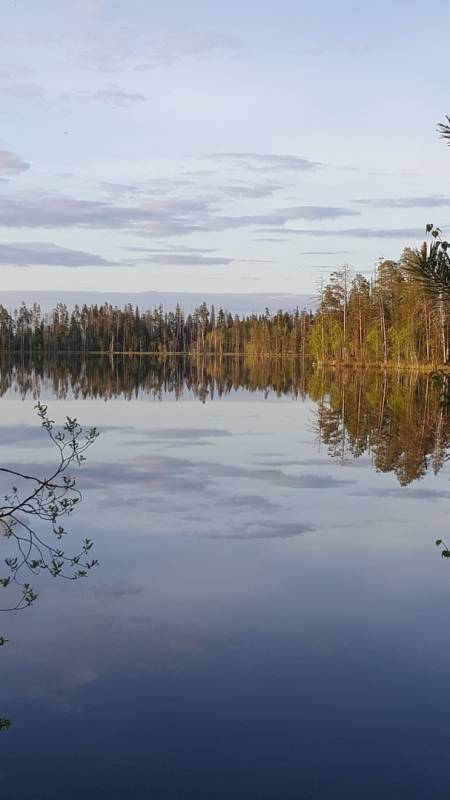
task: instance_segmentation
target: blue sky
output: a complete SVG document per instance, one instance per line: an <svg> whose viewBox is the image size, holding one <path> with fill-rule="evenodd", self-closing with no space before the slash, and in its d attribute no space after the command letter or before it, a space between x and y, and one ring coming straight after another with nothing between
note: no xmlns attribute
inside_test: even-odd
<svg viewBox="0 0 450 800"><path fill-rule="evenodd" d="M427 221L450 228L449 151L435 133L436 123L450 112L450 100L445 57L450 10L446 2L358 3L325 0L317 2L219 2L119 0L13 0L2 4L0 36L0 256L4 289L144 290L212 292L313 292L320 278L344 263L369 274L380 256L396 258L404 246L418 244Z"/></svg>

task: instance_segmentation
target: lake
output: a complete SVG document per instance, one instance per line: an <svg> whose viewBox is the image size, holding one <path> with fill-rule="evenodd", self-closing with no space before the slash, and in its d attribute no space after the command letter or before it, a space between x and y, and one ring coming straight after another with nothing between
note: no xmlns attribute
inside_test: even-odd
<svg viewBox="0 0 450 800"><path fill-rule="evenodd" d="M0 615L0 632L10 640L0 651L0 710L14 725L0 734L0 790L4 796L34 800L148 799L163 800L234 800L364 798L448 799L450 792L450 633L450 564L434 541L449 536L450 488L447 458L450 424L445 398L445 379L407 374L305 372L297 364L170 362L124 359L66 363L8 364L0 372L0 457L3 466L47 468L54 456L32 408L39 396L59 423L68 414L101 433L76 476L84 500L69 522L71 540L91 536L100 565L86 580L70 583L44 575L33 580L40 597L30 609ZM10 554L11 542L2 540L0 557Z"/></svg>

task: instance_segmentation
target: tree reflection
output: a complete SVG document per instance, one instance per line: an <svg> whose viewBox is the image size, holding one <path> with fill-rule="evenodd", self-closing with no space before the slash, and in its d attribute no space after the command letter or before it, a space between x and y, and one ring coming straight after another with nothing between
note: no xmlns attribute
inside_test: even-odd
<svg viewBox="0 0 450 800"><path fill-rule="evenodd" d="M330 373L319 372L311 376L308 386L311 397L317 402L316 428L321 441L327 445L330 456L343 461L357 458L367 451L375 469L381 472L393 472L403 487L420 478L430 469L436 474L443 465L449 445L450 431L448 407L442 403L440 390L431 377L412 373L342 372Z"/></svg>
<svg viewBox="0 0 450 800"><path fill-rule="evenodd" d="M34 356L30 358L12 355L0 360L0 397L11 391L22 398L31 397L37 400L44 394L51 394L59 399L76 398L110 399L120 397L130 400L142 394L160 398L169 393L180 399L187 392L202 401L243 389L252 392L273 392L278 395L305 396L308 370L302 367L296 358L260 358L226 357L209 358L177 357L156 359L148 356L93 356L85 359L77 354L65 355L61 353L59 357Z"/></svg>
<svg viewBox="0 0 450 800"><path fill-rule="evenodd" d="M316 404L315 420L319 440L327 445L330 456L343 462L369 453L374 468L382 472L394 472L402 486L422 477L430 469L437 473L444 463L449 443L449 395L448 378L443 372L430 375L414 372L363 370L313 370L306 362L290 357L268 358L230 357L178 357L157 359L145 356L95 356L85 359L78 354L62 355L49 359L43 355L29 358L11 356L0 362L0 395L12 392L22 397L50 394L60 399L71 397L76 399L91 398L107 400L120 397L130 400L143 395L158 399L170 394L178 400L187 395L202 402L243 390L267 396L271 394L299 399L312 398Z"/></svg>

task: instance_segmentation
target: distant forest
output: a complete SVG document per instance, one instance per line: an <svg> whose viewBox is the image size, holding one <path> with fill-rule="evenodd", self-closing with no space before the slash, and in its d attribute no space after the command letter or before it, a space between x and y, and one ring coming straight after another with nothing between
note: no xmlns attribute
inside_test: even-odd
<svg viewBox="0 0 450 800"><path fill-rule="evenodd" d="M361 274L353 274L345 267L333 273L321 290L313 310L299 309L239 317L221 309L209 308L204 304L186 316L180 306L168 312L161 308L145 311L129 305L122 309L109 305L76 307L71 311L61 303L47 314L36 304L30 309L24 304L11 314L0 305L0 353L51 353L156 354L163 356L176 353L217 357L232 355L256 358L271 356L301 359L317 364L353 365L442 366L449 361L449 304L435 300L407 266L409 251L405 251L400 261L381 260L371 280Z"/></svg>

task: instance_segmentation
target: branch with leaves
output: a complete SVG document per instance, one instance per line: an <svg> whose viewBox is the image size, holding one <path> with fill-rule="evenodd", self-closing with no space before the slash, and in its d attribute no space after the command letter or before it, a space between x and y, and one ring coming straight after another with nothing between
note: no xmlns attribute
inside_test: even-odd
<svg viewBox="0 0 450 800"><path fill-rule="evenodd" d="M446 559L450 558L450 550L445 542L441 539L437 539L435 543L437 547L443 548L441 550L441 554L442 558L446 558Z"/></svg>
<svg viewBox="0 0 450 800"><path fill-rule="evenodd" d="M36 407L41 423L57 453L57 462L48 478L0 467L0 472L16 481L19 486L13 486L10 493L4 496L0 511L0 533L16 545L16 553L4 559L6 574L0 577L0 587L9 590L17 588L16 596L12 603L0 611L16 611L31 606L38 596L27 576L36 576L45 571L52 576L74 581L87 576L90 570L98 564L97 559L91 559L89 554L93 546L91 539L84 539L78 552L68 554L61 544L68 532L62 523L71 514L81 500L81 493L77 487L75 478L68 472L72 467L81 465L86 459L85 453L92 445L99 434L94 427L84 431L75 418L67 417L62 428L56 428L54 420L50 419L46 405L38 403ZM9 728L10 721L0 717L0 731ZM4 636L0 636L0 647L8 642Z"/></svg>
<svg viewBox="0 0 450 800"><path fill-rule="evenodd" d="M423 288L427 296L438 304L450 304L450 257L449 253L450 243L441 237L441 229L430 223L426 225L426 233L431 235L432 239L431 243L424 242L420 249L411 249L406 252L405 261L405 269Z"/></svg>
<svg viewBox="0 0 450 800"><path fill-rule="evenodd" d="M431 235L433 241L428 246L425 241L421 248L408 251L405 266L407 270L423 287L429 297L439 303L450 303L450 260L449 253L450 243L441 237L442 230L430 222L426 227L426 233ZM441 138L450 145L450 116L446 114L446 122L437 124L437 130Z"/></svg>
<svg viewBox="0 0 450 800"><path fill-rule="evenodd" d="M450 116L446 115L446 122L442 123L438 123L437 130L441 138L443 138L450 146Z"/></svg>

